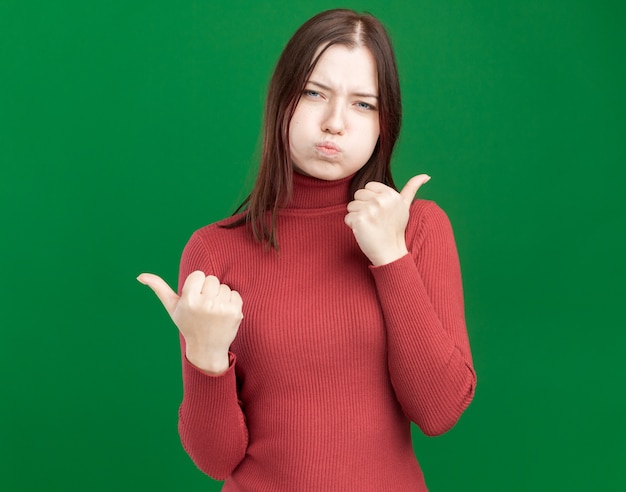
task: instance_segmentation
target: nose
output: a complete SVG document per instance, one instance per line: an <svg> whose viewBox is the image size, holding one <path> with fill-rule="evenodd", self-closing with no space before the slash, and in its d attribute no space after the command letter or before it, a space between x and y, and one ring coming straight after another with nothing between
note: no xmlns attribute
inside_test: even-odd
<svg viewBox="0 0 626 492"><path fill-rule="evenodd" d="M337 102L334 102L329 104L322 123L322 131L334 134L342 134L345 129L345 116L343 106Z"/></svg>

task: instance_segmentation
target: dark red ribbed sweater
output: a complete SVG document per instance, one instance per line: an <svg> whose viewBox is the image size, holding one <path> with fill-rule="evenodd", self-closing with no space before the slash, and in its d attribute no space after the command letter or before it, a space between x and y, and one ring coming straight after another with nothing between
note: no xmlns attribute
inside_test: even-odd
<svg viewBox="0 0 626 492"><path fill-rule="evenodd" d="M427 491L423 476L412 449L409 421L415 422L426 435L439 435L452 427L473 398L476 380L466 331L460 270L453 234L447 217L433 201L414 200L406 233L409 254L389 264L373 268L359 248L350 229L343 223L349 196L350 178L328 182L295 174L293 198L278 218L279 253L267 250L251 238L245 227L226 229L218 227L231 219L196 230L183 251L178 289L194 269L213 275L242 295L244 319L231 349L231 367L221 376L206 375L183 358L184 395L179 414L179 430L183 446L200 469L216 479L226 479L223 491Z"/></svg>

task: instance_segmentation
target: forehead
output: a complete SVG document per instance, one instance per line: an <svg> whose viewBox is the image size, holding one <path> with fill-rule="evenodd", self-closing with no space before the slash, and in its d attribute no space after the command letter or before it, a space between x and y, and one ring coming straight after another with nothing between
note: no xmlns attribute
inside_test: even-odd
<svg viewBox="0 0 626 492"><path fill-rule="evenodd" d="M326 49L322 54L310 75L309 79L335 86L347 86L377 92L378 82L376 62L374 56L367 47L359 46L352 48L341 45L333 45ZM316 55L323 49L319 48Z"/></svg>

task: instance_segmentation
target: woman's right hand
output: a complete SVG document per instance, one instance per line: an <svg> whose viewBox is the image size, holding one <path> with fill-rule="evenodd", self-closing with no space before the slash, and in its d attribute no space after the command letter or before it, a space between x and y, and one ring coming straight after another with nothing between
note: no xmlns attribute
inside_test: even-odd
<svg viewBox="0 0 626 492"><path fill-rule="evenodd" d="M136 279L141 283L150 287L155 293L180 331L185 340L186 356L191 363L203 371L213 374L221 374L229 368L228 351L236 335L243 316L242 311L242 299L238 292L232 290L212 275L206 276L200 271L194 271L186 278L180 297L158 275L143 273Z"/></svg>

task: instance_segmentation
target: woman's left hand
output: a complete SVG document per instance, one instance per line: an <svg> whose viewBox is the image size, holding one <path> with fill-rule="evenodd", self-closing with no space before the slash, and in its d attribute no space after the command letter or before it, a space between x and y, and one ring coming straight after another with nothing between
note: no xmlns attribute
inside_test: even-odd
<svg viewBox="0 0 626 492"><path fill-rule="evenodd" d="M431 178L427 174L421 174L410 179L401 191L399 192L379 182L370 182L362 189L356 191L353 201L348 204L348 213L345 217L345 223L350 227L361 250L369 259L374 266L378 266L393 262L408 253L405 240L405 231L409 217L409 208L419 188Z"/></svg>

